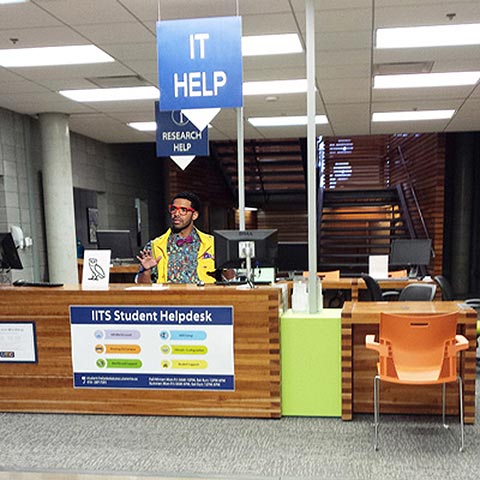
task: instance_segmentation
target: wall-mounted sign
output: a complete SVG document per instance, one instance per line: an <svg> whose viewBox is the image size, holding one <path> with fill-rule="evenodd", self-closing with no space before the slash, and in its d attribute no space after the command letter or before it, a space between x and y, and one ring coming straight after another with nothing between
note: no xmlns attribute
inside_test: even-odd
<svg viewBox="0 0 480 480"><path fill-rule="evenodd" d="M4 322L0 322L0 362L13 363L37 363L36 347L35 326L34 322L14 322L10 323Z"/></svg>
<svg viewBox="0 0 480 480"><path fill-rule="evenodd" d="M71 306L70 311L74 387L81 388L175 389L182 390L234 390L233 306Z"/></svg>
<svg viewBox="0 0 480 480"><path fill-rule="evenodd" d="M243 77L241 44L242 26L240 17L214 17L216 18L176 20L157 22L157 39L158 73L160 92L160 111L169 111L198 108L229 107L239 107L243 105L242 86Z"/></svg>
<svg viewBox="0 0 480 480"><path fill-rule="evenodd" d="M156 151L158 157L179 156L183 155L208 156L209 152L208 137L208 127L203 131L199 131L195 125L180 111L159 112L158 101L155 104L155 111L157 128L156 133Z"/></svg>

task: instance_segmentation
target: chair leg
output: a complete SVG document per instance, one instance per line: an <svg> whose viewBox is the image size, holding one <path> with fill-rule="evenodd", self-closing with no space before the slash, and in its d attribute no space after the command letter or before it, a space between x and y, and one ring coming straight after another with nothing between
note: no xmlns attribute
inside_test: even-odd
<svg viewBox="0 0 480 480"><path fill-rule="evenodd" d="M449 428L446 422L446 383L442 383L442 421L444 428L448 429Z"/></svg>
<svg viewBox="0 0 480 480"><path fill-rule="evenodd" d="M464 423L463 402L463 384L461 376L458 376L457 378L459 386L459 405L460 423L460 427L461 439L459 451L463 453L464 445Z"/></svg>
<svg viewBox="0 0 480 480"><path fill-rule="evenodd" d="M464 424L463 401L463 384L461 376L457 376L457 380L459 385L459 413L460 435L460 446L459 451L463 453L464 445ZM443 425L447 430L449 427L446 422L446 383L442 383L442 419Z"/></svg>
<svg viewBox="0 0 480 480"><path fill-rule="evenodd" d="M379 416L379 383L380 379L379 375L375 375L374 380L374 450L378 452L378 436Z"/></svg>

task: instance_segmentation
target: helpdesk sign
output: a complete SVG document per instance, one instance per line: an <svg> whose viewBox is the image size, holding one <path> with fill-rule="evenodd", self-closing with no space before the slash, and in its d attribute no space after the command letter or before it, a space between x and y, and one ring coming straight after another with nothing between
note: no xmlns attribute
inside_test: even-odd
<svg viewBox="0 0 480 480"><path fill-rule="evenodd" d="M74 387L79 388L171 389L192 390L234 390L233 306L92 306L71 306L70 311L73 371L74 375Z"/></svg>
<svg viewBox="0 0 480 480"><path fill-rule="evenodd" d="M241 17L217 17L216 18L163 21L157 22L157 43L160 96L160 110L165 111L200 108L226 108L243 106L242 85Z"/></svg>

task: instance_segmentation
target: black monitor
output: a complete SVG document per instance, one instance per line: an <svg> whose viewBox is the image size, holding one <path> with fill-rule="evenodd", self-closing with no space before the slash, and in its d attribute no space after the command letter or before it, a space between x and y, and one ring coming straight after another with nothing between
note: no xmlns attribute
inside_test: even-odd
<svg viewBox="0 0 480 480"><path fill-rule="evenodd" d="M241 250L245 248L245 242L253 242L254 246L254 254L251 261L252 268L259 267L275 267L277 260L277 229L260 229L256 230L214 230L215 248L215 266L217 269L230 268L246 268L246 261Z"/></svg>
<svg viewBox="0 0 480 480"><path fill-rule="evenodd" d="M305 271L309 269L308 262L308 242L278 242L278 254L277 269L281 272Z"/></svg>
<svg viewBox="0 0 480 480"><path fill-rule="evenodd" d="M131 240L130 230L97 230L97 243L98 249L107 249L111 250L111 261L133 261L134 255Z"/></svg>
<svg viewBox="0 0 480 480"><path fill-rule="evenodd" d="M11 233L0 233L0 269L23 269L21 261Z"/></svg>
<svg viewBox="0 0 480 480"><path fill-rule="evenodd" d="M392 266L401 266L414 268L417 267L424 267L429 265L432 251L432 243L431 239L396 239L392 241L389 263Z"/></svg>

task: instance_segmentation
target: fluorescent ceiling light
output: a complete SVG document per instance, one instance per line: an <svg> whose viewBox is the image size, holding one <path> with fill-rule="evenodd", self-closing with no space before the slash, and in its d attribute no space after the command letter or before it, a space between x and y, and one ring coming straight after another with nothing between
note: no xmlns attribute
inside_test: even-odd
<svg viewBox="0 0 480 480"><path fill-rule="evenodd" d="M413 27L383 28L377 29L376 36L376 48L382 49L387 48L404 48L445 46L474 45L480 44L480 24L462 24L460 25L447 25L429 26Z"/></svg>
<svg viewBox="0 0 480 480"><path fill-rule="evenodd" d="M449 72L445 73L408 74L394 75L376 75L374 78L374 88L380 89L403 88L438 87L469 85L475 85L478 81L480 77L480 72Z"/></svg>
<svg viewBox="0 0 480 480"><path fill-rule="evenodd" d="M296 80L285 80L263 81L243 82L243 95L265 95L278 94L299 93L303 93L307 91L307 79L298 79Z"/></svg>
<svg viewBox="0 0 480 480"><path fill-rule="evenodd" d="M250 56L271 55L282 54L301 53L303 49L297 34L277 34L273 35L263 35L242 37L242 56Z"/></svg>
<svg viewBox="0 0 480 480"><path fill-rule="evenodd" d="M385 112L373 113L372 118L372 122L384 122L407 121L435 120L450 119L456 111L453 109L451 110L406 111L392 112Z"/></svg>
<svg viewBox="0 0 480 480"><path fill-rule="evenodd" d="M281 116L277 117L255 117L247 118L250 124L255 127L261 127L284 126L302 126L307 125L307 116ZM316 115L315 120L315 124L327 124L329 119L324 115Z"/></svg>
<svg viewBox="0 0 480 480"><path fill-rule="evenodd" d="M0 0L0 4L4 4L21 3L26 3L30 1L31 0Z"/></svg>
<svg viewBox="0 0 480 480"><path fill-rule="evenodd" d="M127 123L128 126L135 129L139 131L152 132L156 131L157 127L156 123L155 121L151 121L149 122L131 122Z"/></svg>
<svg viewBox="0 0 480 480"><path fill-rule="evenodd" d="M43 66L66 65L113 62L116 60L94 45L80 45L78 46L44 47L30 48L4 49L0 50L0 65L4 67L30 67Z"/></svg>
<svg viewBox="0 0 480 480"><path fill-rule="evenodd" d="M153 86L146 86L142 87L132 87L110 88L93 89L71 90L63 90L59 91L60 94L73 100L80 102L92 102L111 101L134 100L154 99L158 100L160 96L159 90Z"/></svg>
<svg viewBox="0 0 480 480"><path fill-rule="evenodd" d="M152 132L156 131L157 127L157 125L155 121L149 121L145 122L131 122L127 123L128 126L137 130L142 131L148 132ZM212 128L212 124L208 124L208 129Z"/></svg>

